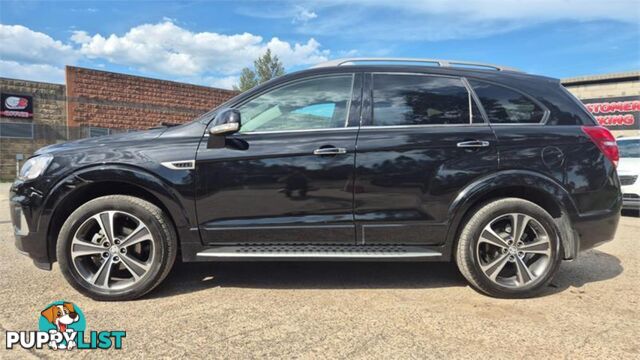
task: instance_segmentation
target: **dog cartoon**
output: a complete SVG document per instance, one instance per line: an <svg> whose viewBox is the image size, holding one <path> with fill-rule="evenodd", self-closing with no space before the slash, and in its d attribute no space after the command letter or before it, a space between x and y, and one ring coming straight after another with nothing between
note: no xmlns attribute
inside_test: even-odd
<svg viewBox="0 0 640 360"><path fill-rule="evenodd" d="M41 312L41 315L45 317L51 324L55 325L57 330L50 330L51 333L56 331L62 333L66 332L69 333L76 332L67 326L80 320L80 317L76 311L73 304L65 302L61 305L53 305ZM50 341L49 346L54 349L73 349L76 345L75 341L70 341L66 344L58 344L54 341Z"/></svg>

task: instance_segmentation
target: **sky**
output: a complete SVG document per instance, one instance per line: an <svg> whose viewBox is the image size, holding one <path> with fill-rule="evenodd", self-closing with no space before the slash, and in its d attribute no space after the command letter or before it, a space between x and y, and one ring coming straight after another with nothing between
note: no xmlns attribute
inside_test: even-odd
<svg viewBox="0 0 640 360"><path fill-rule="evenodd" d="M280 58L288 72L304 69L326 60L347 57L402 57L451 59L493 63L515 67L527 72L560 78L614 72L640 70L640 0L511 0L405 1L399 0L247 1L23 1L0 0L0 76L47 82L64 83L64 65L71 65L231 89L237 82L240 71L269 48Z"/></svg>

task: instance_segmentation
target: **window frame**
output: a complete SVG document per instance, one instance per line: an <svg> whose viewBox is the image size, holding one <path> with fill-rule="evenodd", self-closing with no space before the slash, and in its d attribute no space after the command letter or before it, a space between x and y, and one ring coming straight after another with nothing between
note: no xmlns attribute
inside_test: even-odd
<svg viewBox="0 0 640 360"><path fill-rule="evenodd" d="M360 127L366 129L372 129L381 128L390 129L413 128L434 127L489 126L488 118L475 93L469 84L463 76L437 74L429 73L400 71L396 72L392 71L375 71L366 73L364 91L368 99L364 103L368 102L367 117L361 115ZM373 95L374 87L374 75L387 75L418 76L456 79L461 81L462 85L466 88L469 98L469 111L470 117L468 123L454 124L427 124L405 125L376 125L373 123L374 119L374 99ZM472 102L475 104L479 111L483 121L474 123L472 115L473 113ZM365 107L363 104L363 115L365 114Z"/></svg>
<svg viewBox="0 0 640 360"><path fill-rule="evenodd" d="M530 95L516 88L493 81L489 81L477 78L469 78L465 77L465 80L476 98L478 106L486 121L492 126L542 126L546 125L550 117L550 110L539 101ZM504 88L520 94L532 102L544 111L540 121L535 123L494 123L490 122L488 115L478 95L469 80L480 82Z"/></svg>
<svg viewBox="0 0 640 360"><path fill-rule="evenodd" d="M351 119L354 102L356 99L356 92L360 92L362 90L356 88L362 84L357 84L357 72L337 72L333 73L321 74L293 79L293 80L284 82L272 87L265 88L264 90L256 93L230 106L235 109L236 109L257 98L272 91L301 82L322 78L326 78L340 76L351 76L351 85L347 107L347 111L343 127L308 129L286 130L271 130L247 132L246 133L238 132L237 134L242 136L266 134L275 134L324 131L335 131L353 129L359 129L351 125Z"/></svg>

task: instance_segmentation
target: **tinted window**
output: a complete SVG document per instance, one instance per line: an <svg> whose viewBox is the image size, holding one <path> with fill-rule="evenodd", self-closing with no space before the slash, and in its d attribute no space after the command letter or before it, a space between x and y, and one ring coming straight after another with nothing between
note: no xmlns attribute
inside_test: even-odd
<svg viewBox="0 0 640 360"><path fill-rule="evenodd" d="M539 123L544 115L544 111L530 99L526 96L516 91L500 86L472 80L470 82L484 108L491 123L504 123L508 124L529 123Z"/></svg>
<svg viewBox="0 0 640 360"><path fill-rule="evenodd" d="M621 159L622 158L640 158L640 140L620 140L620 138L617 142L619 149Z"/></svg>
<svg viewBox="0 0 640 360"><path fill-rule="evenodd" d="M256 97L238 108L241 113L242 123L241 132L299 130L345 127L346 123L352 88L352 74L309 79L297 82L276 89Z"/></svg>
<svg viewBox="0 0 640 360"><path fill-rule="evenodd" d="M373 125L427 125L450 124L467 124L471 122L469 109L471 103L471 98L466 88L460 79L443 77L411 75L374 74L373 83Z"/></svg>

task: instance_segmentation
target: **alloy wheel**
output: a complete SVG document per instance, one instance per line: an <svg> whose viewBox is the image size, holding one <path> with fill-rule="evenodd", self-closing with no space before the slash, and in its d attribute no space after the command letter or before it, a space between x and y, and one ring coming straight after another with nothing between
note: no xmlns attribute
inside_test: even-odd
<svg viewBox="0 0 640 360"><path fill-rule="evenodd" d="M482 271L487 278L498 285L510 288L520 288L533 282L545 273L551 265L552 246L548 232L537 220L528 215L520 213L508 213L495 218L484 227L477 242L476 256Z"/></svg>
<svg viewBox="0 0 640 360"><path fill-rule="evenodd" d="M154 239L147 225L134 215L123 211L103 211L92 216L82 223L77 230L71 243L71 260L75 269L86 282L98 288L109 290L118 290L127 288L138 282L148 274L154 259Z"/></svg>

